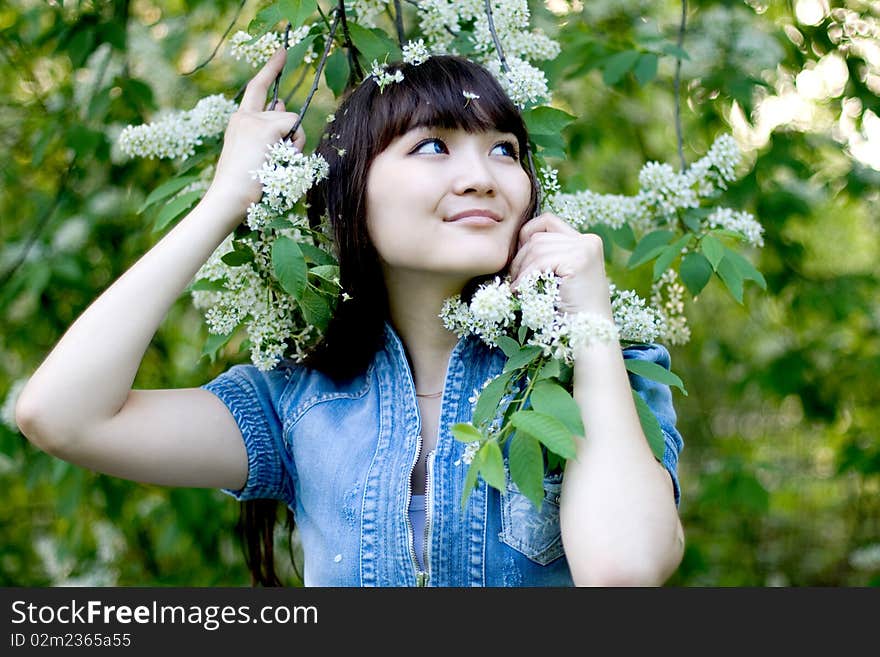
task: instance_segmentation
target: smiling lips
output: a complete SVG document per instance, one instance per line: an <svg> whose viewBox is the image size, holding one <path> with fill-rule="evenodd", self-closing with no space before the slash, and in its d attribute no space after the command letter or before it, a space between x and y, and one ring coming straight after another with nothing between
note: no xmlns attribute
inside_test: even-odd
<svg viewBox="0 0 880 657"><path fill-rule="evenodd" d="M447 218L443 221L450 222L466 221L469 223L479 223L483 224L500 223L502 220L500 216L490 210L482 209L470 209L458 213Z"/></svg>

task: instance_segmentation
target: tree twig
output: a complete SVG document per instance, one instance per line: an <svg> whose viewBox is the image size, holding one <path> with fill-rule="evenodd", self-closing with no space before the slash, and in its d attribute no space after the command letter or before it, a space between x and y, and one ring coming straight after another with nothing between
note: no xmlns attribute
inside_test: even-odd
<svg viewBox="0 0 880 657"><path fill-rule="evenodd" d="M42 215L37 221L27 239L26 243L16 261L0 278L0 288L4 287L11 279L16 270L25 262L30 251L43 230L50 220L61 201L63 195L67 188L68 182L76 162L76 154L66 168L54 198Z"/></svg>
<svg viewBox="0 0 880 657"><path fill-rule="evenodd" d="M350 33L348 27L345 11L345 5L344 0L339 0L337 12L341 19L344 40L343 45L347 51L350 69L349 86L363 79L364 73L357 58L358 52L356 47L352 42Z"/></svg>
<svg viewBox="0 0 880 657"><path fill-rule="evenodd" d="M274 81L273 90L273 97L268 110L273 110L277 104L280 81L284 71L284 65L277 75ZM285 28L283 40L283 47L285 51L289 48L289 34L292 26L289 20Z"/></svg>
<svg viewBox="0 0 880 657"><path fill-rule="evenodd" d="M305 113L317 89L329 52L334 40L336 32L342 16L344 21L344 9L337 9L334 16L333 22L326 40L324 51L318 65L311 89L300 111L294 126L285 137L285 139L293 139L294 135L301 124ZM340 5L342 5L342 0L340 0Z"/></svg>
<svg viewBox="0 0 880 657"><path fill-rule="evenodd" d="M191 70L181 74L185 76L191 75L207 65L216 55L220 47L237 21L246 2L246 0L242 0L232 20L221 37L211 54L201 63Z"/></svg>
<svg viewBox="0 0 880 657"><path fill-rule="evenodd" d="M400 47L403 49L405 37L404 26L403 22L401 0L394 0L395 16L395 24L397 32L398 40Z"/></svg>
<svg viewBox="0 0 880 657"><path fill-rule="evenodd" d="M687 0L681 0L681 15L679 27L677 44L678 48L676 55L676 65L674 81L675 119L676 134L678 153L682 172L687 171L687 163L684 156L683 149L683 134L681 114L681 95L680 88L681 80L682 52L686 28L687 14Z"/></svg>
<svg viewBox="0 0 880 657"><path fill-rule="evenodd" d="M496 31L491 5L491 0L485 0L484 4L489 28L501 64L501 68L505 76L509 77L510 70L505 57L503 49ZM526 145L526 152L528 164L535 188L536 192L537 201L536 205L535 216L540 215L543 199L543 195L541 185L538 179L533 157L532 150L528 139Z"/></svg>
<svg viewBox="0 0 880 657"><path fill-rule="evenodd" d="M285 106L289 103L291 99L301 86L305 79L308 69L305 67L303 67L299 78L293 87L285 97L284 100Z"/></svg>

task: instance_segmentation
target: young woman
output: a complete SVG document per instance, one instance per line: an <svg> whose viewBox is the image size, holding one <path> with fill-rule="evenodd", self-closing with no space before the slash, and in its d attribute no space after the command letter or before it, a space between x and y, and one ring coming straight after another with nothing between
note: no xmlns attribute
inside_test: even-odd
<svg viewBox="0 0 880 657"><path fill-rule="evenodd" d="M504 495L482 482L460 506L467 467L449 426L471 419L471 393L504 366L504 354L471 336L458 339L438 319L443 299L460 292L467 299L481 281L509 272L515 281L532 269L553 269L559 277L564 310L612 317L600 237L582 234L551 213L535 217L535 186L526 164L527 133L518 111L486 69L459 57L435 56L418 66L400 65L404 80L381 88L369 77L345 97L317 148L330 164L330 176L308 194L310 220L330 217L343 288L352 298L341 303L321 343L302 364L287 360L268 373L240 364L198 389L135 390L131 387L144 352L167 311L212 252L242 220L249 204L260 199L260 187L248 173L260 167L267 147L287 133L298 117L281 109L262 111L268 89L284 63L279 51L251 81L227 129L214 180L201 202L76 320L32 377L16 407L18 425L35 445L65 460L114 476L173 486L219 487L241 500L281 500L293 511L303 548L305 584L321 586L408 586L660 585L673 573L682 556L683 534L678 515L677 459L681 446L668 387L626 373L624 358L648 359L670 366L663 346L595 345L580 351L574 367L574 391L587 433L563 472L545 476L545 500L539 511L510 483ZM653 457L631 398L631 386L645 398L659 420L668 444L661 464ZM271 524L262 524L263 547L252 541L249 561L260 582L272 583ZM294 142L301 151L306 137L299 130Z"/></svg>

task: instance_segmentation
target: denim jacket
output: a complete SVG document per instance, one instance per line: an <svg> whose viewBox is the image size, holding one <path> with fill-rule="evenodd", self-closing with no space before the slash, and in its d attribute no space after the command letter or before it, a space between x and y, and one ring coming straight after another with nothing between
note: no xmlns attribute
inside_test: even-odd
<svg viewBox="0 0 880 657"><path fill-rule="evenodd" d="M467 466L462 459L465 445L452 437L450 425L471 420L473 409L470 399L488 377L500 373L506 360L502 350L488 347L474 336L461 337L451 353L444 387L437 445L426 457L427 472L424 571L418 567L408 512L411 496L411 473L419 457L421 427L412 374L402 342L389 322L385 323L385 342L364 374L341 382L309 368L286 361L265 373L250 365L236 365L202 387L217 395L234 415L246 445L249 473L243 490L224 490L239 500L262 498L283 500L294 512L304 555L305 586L569 586L573 583L563 550L559 522L560 474L544 477L545 499L538 511L509 478L504 496L481 480L462 509L461 501ZM662 461L671 476L678 505L677 460L682 447L669 387L631 374L631 385L645 400L658 419L667 443ZM663 346L652 344L626 348L623 357L654 361L669 368L669 354Z"/></svg>

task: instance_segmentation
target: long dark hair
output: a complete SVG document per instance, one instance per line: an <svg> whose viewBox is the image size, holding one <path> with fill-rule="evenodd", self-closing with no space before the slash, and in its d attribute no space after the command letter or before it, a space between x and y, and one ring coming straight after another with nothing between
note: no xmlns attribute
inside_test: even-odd
<svg viewBox="0 0 880 657"><path fill-rule="evenodd" d="M531 181L531 199L520 225L536 214L537 184L527 164L528 134L520 112L488 70L465 58L447 55L433 56L416 66L396 62L387 67L389 74L399 70L404 80L381 87L370 76L345 95L315 150L329 163L329 176L307 193L309 223L315 227L328 220L340 269L340 284L352 299L339 303L321 341L307 354L302 364L342 380L364 372L384 340L384 323L389 315L387 292L377 252L368 235L366 197L367 174L374 158L398 136L420 126L481 132L492 129L516 135L522 166ZM244 503L239 529L253 583L272 586L281 584L274 568L273 534L279 508L276 501L256 500ZM480 284L507 270L515 253L515 240L511 243L506 266L499 272L473 278L461 292L467 301ZM292 538L293 514L287 509L288 538ZM477 94L479 98L465 98L464 91Z"/></svg>

